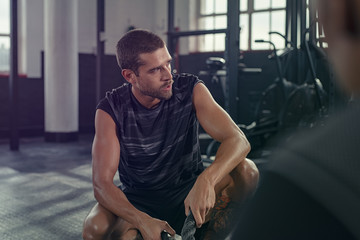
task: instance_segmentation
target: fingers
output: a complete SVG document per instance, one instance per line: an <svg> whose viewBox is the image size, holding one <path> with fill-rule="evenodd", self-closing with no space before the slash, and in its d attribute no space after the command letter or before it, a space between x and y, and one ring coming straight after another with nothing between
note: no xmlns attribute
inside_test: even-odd
<svg viewBox="0 0 360 240"><path fill-rule="evenodd" d="M187 201L184 202L185 208L185 215L188 216L190 212L190 208L188 204L185 202Z"/></svg>
<svg viewBox="0 0 360 240"><path fill-rule="evenodd" d="M184 202L185 208L185 212L186 216L188 216L190 212L190 208L197 226L199 229L205 221L206 217L206 216L214 206L215 202L208 203L208 204L202 207L197 206L193 206L192 208Z"/></svg>
<svg viewBox="0 0 360 240"><path fill-rule="evenodd" d="M174 236L176 232L175 231L167 222L164 222L164 230L171 235Z"/></svg>
<svg viewBox="0 0 360 240"><path fill-rule="evenodd" d="M208 208L200 208L200 209L192 211L192 213L194 217L196 224L197 228L200 228L204 223L206 218L206 214L208 213L210 209Z"/></svg>
<svg viewBox="0 0 360 240"><path fill-rule="evenodd" d="M199 210L192 210L192 213L194 217L196 224L197 228L200 228L202 226L203 222L201 214Z"/></svg>
<svg viewBox="0 0 360 240"><path fill-rule="evenodd" d="M206 208L204 208L200 210L201 219L201 223L199 227L198 225L199 229L201 226L205 221L206 212L207 212Z"/></svg>

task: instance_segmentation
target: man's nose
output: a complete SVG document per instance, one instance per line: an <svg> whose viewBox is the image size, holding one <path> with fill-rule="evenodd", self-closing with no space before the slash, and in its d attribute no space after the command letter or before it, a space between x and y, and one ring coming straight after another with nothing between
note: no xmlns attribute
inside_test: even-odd
<svg viewBox="0 0 360 240"><path fill-rule="evenodd" d="M171 66L167 67L165 67L163 73L163 80L167 80L172 79L171 68Z"/></svg>

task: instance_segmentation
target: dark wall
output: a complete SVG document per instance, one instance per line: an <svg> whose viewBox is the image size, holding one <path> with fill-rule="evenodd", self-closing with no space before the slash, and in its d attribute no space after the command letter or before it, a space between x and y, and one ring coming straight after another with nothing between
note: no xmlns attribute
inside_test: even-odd
<svg viewBox="0 0 360 240"><path fill-rule="evenodd" d="M88 132L93 131L95 110L96 103L95 94L96 94L95 89L96 67L96 55L79 54L79 132Z"/></svg>
<svg viewBox="0 0 360 240"><path fill-rule="evenodd" d="M44 121L44 87L43 80L39 78L20 78L19 81L19 124L21 127L21 133L24 135L32 135L37 133L35 132L43 131ZM0 78L0 137L6 137L9 124L9 112L10 108L9 103L9 90L8 78Z"/></svg>
<svg viewBox="0 0 360 240"><path fill-rule="evenodd" d="M44 132L44 92L43 69L41 78L19 78L19 124L20 136L42 136ZM97 104L95 94L96 62L96 56L91 54L79 54L79 131L82 133L90 133L94 131L94 119L95 109ZM121 85L124 81L119 68L117 64L115 56L104 56L102 84L101 87L101 96L104 97L106 92ZM0 138L4 138L8 136L9 116L9 86L7 77L0 77Z"/></svg>
<svg viewBox="0 0 360 240"><path fill-rule="evenodd" d="M258 74L241 74L239 79L240 123L247 124L251 123L254 119L254 110L261 93L276 78L276 69L274 61L267 58L271 51L256 51L252 52L243 52L241 62L248 67L262 68L262 73ZM39 78L21 78L19 83L19 96L20 136L42 136L44 129L44 84L43 77ZM94 116L97 103L95 98L96 56L92 54L79 54L79 129L81 133L88 133L94 131ZM106 91L108 91L119 86L125 82L121 75L121 73L114 55L105 55L104 59L101 90L101 96L105 96ZM191 54L179 57L180 72L186 72L198 75L200 70L208 70L205 61L209 56L218 56L223 57L224 53L203 53ZM0 138L7 137L9 104L8 95L8 78L0 78ZM211 86L212 82L208 79L203 79L212 93L223 106L224 96L221 92L217 85Z"/></svg>

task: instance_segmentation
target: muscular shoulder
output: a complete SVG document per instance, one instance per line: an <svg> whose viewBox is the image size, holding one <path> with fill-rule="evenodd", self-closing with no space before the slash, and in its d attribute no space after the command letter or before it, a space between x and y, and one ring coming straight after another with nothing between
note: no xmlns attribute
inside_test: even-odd
<svg viewBox="0 0 360 240"><path fill-rule="evenodd" d="M107 92L106 94L106 98L107 98L110 104L118 104L129 98L129 88L132 86L128 83L125 83L119 87Z"/></svg>
<svg viewBox="0 0 360 240"><path fill-rule="evenodd" d="M122 110L122 105L130 98L129 95L129 84L123 84L123 85L106 93L106 97L101 100L100 101L96 109L100 109L104 111L109 114L118 127L120 126L119 120L119 116L121 115Z"/></svg>
<svg viewBox="0 0 360 240"><path fill-rule="evenodd" d="M174 85L178 87L179 88L190 87L194 87L198 82L202 82L198 77L192 74L186 73L181 73L183 74L174 75L173 77L174 81Z"/></svg>
<svg viewBox="0 0 360 240"><path fill-rule="evenodd" d="M191 74L185 73L181 73L183 74L176 75L173 77L174 81L173 90L174 90L174 94L180 99L188 99L192 97L194 87L199 83L204 83L196 76Z"/></svg>

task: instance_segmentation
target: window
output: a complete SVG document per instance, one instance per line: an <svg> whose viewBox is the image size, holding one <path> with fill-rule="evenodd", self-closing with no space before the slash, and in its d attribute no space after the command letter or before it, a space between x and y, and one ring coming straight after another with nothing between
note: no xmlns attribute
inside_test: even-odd
<svg viewBox="0 0 360 240"><path fill-rule="evenodd" d="M200 4L198 14L197 12L198 18L198 29L206 30L219 29L227 29L227 1L221 0L200 0ZM225 34L209 34L202 36L198 37L198 50L202 52L215 51L225 51Z"/></svg>
<svg viewBox="0 0 360 240"><path fill-rule="evenodd" d="M277 35L269 35L269 31L277 31L284 35L285 33L286 9L286 0L242 0L240 3L240 25L241 29L240 36L240 50L251 50L270 49L270 45L262 43L255 43L255 40L260 39L273 41L277 48L283 48L285 45L285 40Z"/></svg>
<svg viewBox="0 0 360 240"><path fill-rule="evenodd" d="M269 35L268 31L277 31L285 35L286 7L286 0L240 0L240 14L239 18L241 30L240 33L240 50L249 50L270 49L270 45L263 43L255 43L255 39L272 40L278 48L283 48L285 45L285 40L277 35ZM197 1L197 9L199 9L197 15L197 29L206 30L227 28L227 0L194 0ZM225 51L225 34L213 34L197 37L196 50L201 52L212 51Z"/></svg>
<svg viewBox="0 0 360 240"><path fill-rule="evenodd" d="M0 3L0 73L8 73L10 68L9 62L10 60L10 7L10 0L1 0Z"/></svg>

